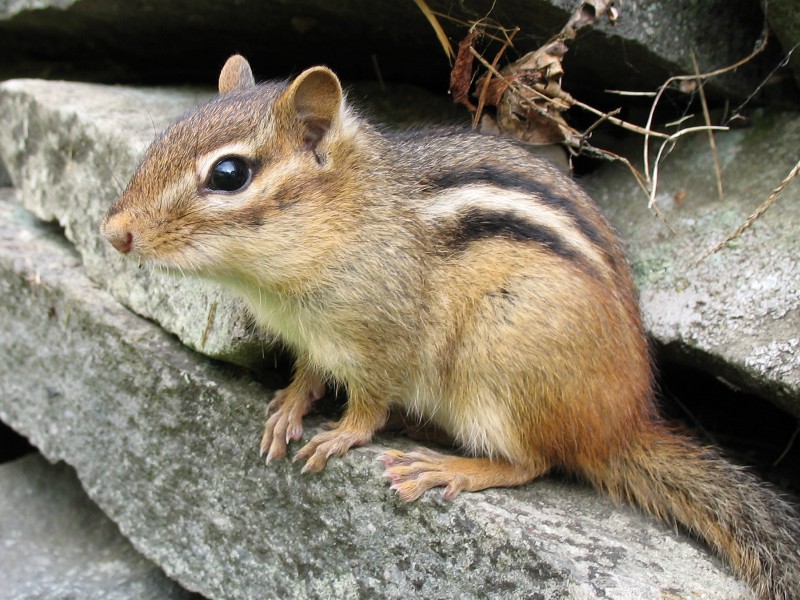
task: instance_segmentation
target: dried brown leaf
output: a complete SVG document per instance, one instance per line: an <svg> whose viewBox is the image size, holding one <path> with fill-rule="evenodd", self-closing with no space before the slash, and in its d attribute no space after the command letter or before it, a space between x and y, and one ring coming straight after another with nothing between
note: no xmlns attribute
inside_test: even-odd
<svg viewBox="0 0 800 600"><path fill-rule="evenodd" d="M497 107L503 95L509 87L509 83L505 78L492 77L491 73L487 73L477 82L477 86L480 87L487 85L484 103L487 106ZM488 84L485 83L486 79L491 77Z"/></svg>
<svg viewBox="0 0 800 600"><path fill-rule="evenodd" d="M510 87L503 95L497 107L497 121L501 130L525 142L538 144L559 143L565 141L565 130L570 129L558 110L554 109L552 104L538 103L525 97Z"/></svg>
<svg viewBox="0 0 800 600"><path fill-rule="evenodd" d="M450 85L450 89L454 102L466 105L470 111L475 111L476 107L469 101L469 95L472 79L474 56L470 49L475 41L480 37L481 33L479 29L476 28L471 30L465 38L460 42L456 59L451 72Z"/></svg>

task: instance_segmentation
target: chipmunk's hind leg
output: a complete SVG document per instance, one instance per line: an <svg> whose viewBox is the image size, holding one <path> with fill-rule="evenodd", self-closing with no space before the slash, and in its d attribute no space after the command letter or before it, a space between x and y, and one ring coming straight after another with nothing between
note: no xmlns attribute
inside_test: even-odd
<svg viewBox="0 0 800 600"><path fill-rule="evenodd" d="M539 464L519 465L513 464L504 459L471 458L439 454L429 450L420 448L406 453L394 450L390 450L378 457L387 466L384 475L392 480L392 489L396 490L402 501L409 502L416 500L426 491L434 487L445 486L444 497L450 501L462 491L475 491L495 487L512 487L524 484L546 473L550 467L543 462Z"/></svg>

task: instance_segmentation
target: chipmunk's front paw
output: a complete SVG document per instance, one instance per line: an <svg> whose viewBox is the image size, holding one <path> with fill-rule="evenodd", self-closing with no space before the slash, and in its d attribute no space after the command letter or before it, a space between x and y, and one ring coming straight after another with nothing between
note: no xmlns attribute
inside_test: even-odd
<svg viewBox="0 0 800 600"><path fill-rule="evenodd" d="M273 399L268 406L267 411L268 418L266 424L260 447L260 456L267 454L265 461L267 465L273 458L283 458L286 454L287 446L291 440L300 440L303 432L302 419L309 409L312 403L322 397L325 392L325 384L319 384L304 391L298 391L291 386L285 389L277 391Z"/></svg>
<svg viewBox="0 0 800 600"><path fill-rule="evenodd" d="M343 456L350 448L364 445L370 441L372 435L372 431L365 432L341 427L337 427L331 430L323 432L317 435L294 456L294 461L303 460L307 461L301 472L319 472L325 469L329 456Z"/></svg>

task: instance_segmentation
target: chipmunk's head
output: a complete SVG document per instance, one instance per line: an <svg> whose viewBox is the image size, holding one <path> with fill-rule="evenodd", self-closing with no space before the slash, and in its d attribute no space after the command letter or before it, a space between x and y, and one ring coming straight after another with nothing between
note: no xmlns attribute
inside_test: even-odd
<svg viewBox="0 0 800 600"><path fill-rule="evenodd" d="M355 134L356 123L344 103L341 85L335 74L324 66L307 69L291 82L256 85L248 62L237 54L228 59L219 77L219 96L180 119L154 141L121 198L110 209L101 225L104 236L119 252L160 265L212 276L237 277L244 263L250 271L261 268L263 277L280 277L307 264L315 251L324 251L325 236L319 233L337 220L334 209L336 173L349 161L347 147Z"/></svg>

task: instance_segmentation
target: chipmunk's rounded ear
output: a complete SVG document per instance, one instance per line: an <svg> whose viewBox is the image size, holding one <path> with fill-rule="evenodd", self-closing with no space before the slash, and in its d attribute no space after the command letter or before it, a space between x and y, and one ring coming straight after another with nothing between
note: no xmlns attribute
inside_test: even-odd
<svg viewBox="0 0 800 600"><path fill-rule="evenodd" d="M313 150L322 138L338 120L343 100L342 88L338 78L328 67L318 66L305 70L292 82L284 93L281 99L282 108L288 111L304 125L305 129L303 141L306 147Z"/></svg>
<svg viewBox="0 0 800 600"><path fill-rule="evenodd" d="M255 81L248 61L242 55L236 54L228 58L219 76L219 92L223 93L234 90L247 88L255 85Z"/></svg>

